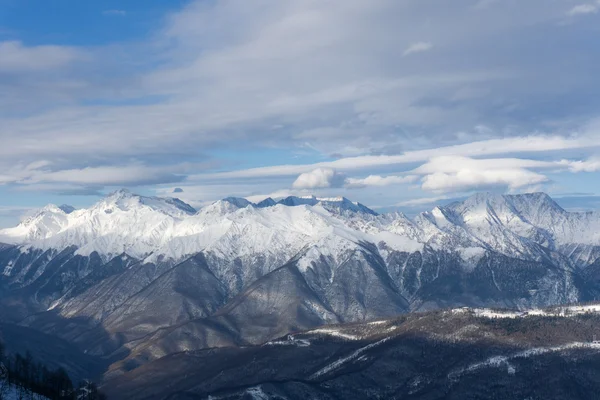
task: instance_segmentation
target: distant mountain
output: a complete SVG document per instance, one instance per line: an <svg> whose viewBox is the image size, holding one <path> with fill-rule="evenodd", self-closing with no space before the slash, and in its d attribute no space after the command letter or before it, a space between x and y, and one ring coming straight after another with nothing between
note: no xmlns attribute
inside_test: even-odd
<svg viewBox="0 0 600 400"><path fill-rule="evenodd" d="M263 200L258 203L256 203L256 206L260 208L271 207L277 204L277 202L271 198L270 197Z"/></svg>
<svg viewBox="0 0 600 400"><path fill-rule="evenodd" d="M229 346L253 346L295 331L310 330L326 324L361 322L416 311L459 306L529 308L592 300L600 297L600 212L571 213L564 210L545 194L500 195L485 193L408 218L400 213L378 214L364 206L344 198L290 197L276 201L270 198L256 204L240 198L226 198L198 210L177 199L139 196L121 189L88 208L69 211L49 205L16 226L0 232L0 318L73 342L81 351L113 364L106 376L114 376L175 352Z"/></svg>
<svg viewBox="0 0 600 400"><path fill-rule="evenodd" d="M271 203L271 205L280 204L288 206L296 206L305 205L314 206L319 205L330 211L340 213L348 212L361 213L373 215L378 215L376 212L357 202L353 202L344 197L324 198L320 198L313 196L298 197L296 196L289 196L275 203ZM266 199L267 202L270 199Z"/></svg>
<svg viewBox="0 0 600 400"><path fill-rule="evenodd" d="M69 214L76 210L73 206L65 204L62 205L57 208L60 208L64 213Z"/></svg>

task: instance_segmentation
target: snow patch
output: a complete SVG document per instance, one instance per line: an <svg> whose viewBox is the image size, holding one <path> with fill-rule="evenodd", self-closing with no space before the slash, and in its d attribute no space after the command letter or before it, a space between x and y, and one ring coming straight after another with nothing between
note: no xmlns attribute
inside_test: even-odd
<svg viewBox="0 0 600 400"><path fill-rule="evenodd" d="M474 315L478 317L491 318L519 318L525 315L523 312L515 312L498 310L482 309L473 309Z"/></svg>
<svg viewBox="0 0 600 400"><path fill-rule="evenodd" d="M473 309L469 308L463 308L450 310L454 314L474 313L473 314L478 317L489 318L523 318L529 316L560 317L570 317L583 314L600 313L600 304L591 304L587 305L580 305L562 306L546 309L532 309L520 311L500 310L495 310L483 308L477 308Z"/></svg>
<svg viewBox="0 0 600 400"><path fill-rule="evenodd" d="M504 366L507 368L507 373L513 375L516 371L515 367L508 361L522 358L526 358L547 353L575 349L592 349L600 352L600 343L573 342L561 345L548 347L540 347L524 350L507 356L501 355L491 357L481 362L475 363L470 365L465 368L459 369L452 372L448 375L448 379L455 379L464 374L473 372L483 368L496 368Z"/></svg>
<svg viewBox="0 0 600 400"><path fill-rule="evenodd" d="M265 393L264 392L260 386L257 386L246 389L246 393L250 395L254 400L269 400L270 397Z"/></svg>
<svg viewBox="0 0 600 400"><path fill-rule="evenodd" d="M344 333L339 330L335 329L327 328L320 328L322 329L318 329L312 330L306 333L313 334L322 334L334 337L350 340L360 340L361 338L360 336Z"/></svg>
<svg viewBox="0 0 600 400"><path fill-rule="evenodd" d="M361 360L366 360L366 358L362 358L364 353L371 349L376 347L392 339L392 337L387 337L379 341L371 344L370 344L355 351L348 356L339 359L328 365L311 375L310 379L316 379L339 368L345 364L349 362Z"/></svg>

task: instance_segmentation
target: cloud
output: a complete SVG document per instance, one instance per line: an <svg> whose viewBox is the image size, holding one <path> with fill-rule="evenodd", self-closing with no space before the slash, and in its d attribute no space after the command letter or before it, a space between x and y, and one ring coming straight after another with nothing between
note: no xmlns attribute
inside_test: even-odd
<svg viewBox="0 0 600 400"><path fill-rule="evenodd" d="M103 11L102 15L113 16L126 16L127 14L126 10L112 9L111 10L107 10Z"/></svg>
<svg viewBox="0 0 600 400"><path fill-rule="evenodd" d="M498 6L491 13L480 9L475 19L465 11L473 1L463 1L458 5L440 4L434 8L421 3L410 6L396 0L309 2L260 0L257 6L241 0L231 0L226 2L193 1L167 17L164 25L151 34L147 41L88 49L92 61L77 72L79 89L56 88L56 79L40 76L37 93L70 94L66 100L45 99L44 112L32 114L27 101L20 102L27 118L0 119L0 136L18 132L11 142L12 157L38 157L40 152L55 157L75 157L84 153L136 157L146 157L178 151L188 158L193 157L192 148L236 147L252 141L258 145L303 146L308 141L297 132L315 131L328 132L308 143L328 155L341 144L354 149L386 151L392 144L403 144L414 130L430 132L424 137L428 141L453 129L465 129L497 114L491 100L512 97L511 89L520 90L519 79L526 79L532 95L541 87L529 77L513 73L519 70L518 60L512 60L514 51L499 55L500 48L490 49L488 38L501 34L501 38L519 37L519 27L549 20L559 7L549 6L539 11L539 1L530 7L522 7L523 18L506 17L506 10ZM421 29L420 15L426 15L437 22L426 30L429 42L414 41L415 49L434 43L450 44L453 50L424 65L401 63L396 37L414 38ZM450 98L466 84L489 94L481 103L455 107L426 104L422 100ZM31 80L12 85L7 99L31 92ZM497 58L502 56L507 69L498 70Z"/></svg>
<svg viewBox="0 0 600 400"><path fill-rule="evenodd" d="M173 184L185 189L185 196L204 200L225 193L250 196L275 192L302 175L322 168L366 180L351 194L370 204L384 202L379 193L386 192L388 205L398 201L393 190L381 190L381 184L404 184L397 180L419 165L439 156L559 158L588 157L600 141L599 131L585 131L581 125L600 108L600 81L589 69L600 60L585 24L558 27L567 10L563 1L532 0L527 2L462 0L446 1L348 0L316 1L272 0L231 0L223 1L192 1L164 18L145 38L83 47L42 45L31 46L18 41L0 42L0 181L12 186L93 190L105 184ZM213 157L218 163L207 172L177 166ZM39 160L51 163L28 172L22 167ZM556 45L539 52L539 35ZM435 44L435 49L422 58L415 52ZM293 165L277 165L278 160L294 158ZM236 165L262 166L235 172ZM347 156L329 162L332 152ZM119 177L115 169L120 169L130 178ZM535 172L539 167L514 167ZM570 63L556 63L556 59L569 59Z"/></svg>
<svg viewBox="0 0 600 400"><path fill-rule="evenodd" d="M66 196L87 196L104 197L105 195L102 191L103 187L92 187L68 185L62 185L62 187L58 185L48 185L46 191L55 193L59 195ZM34 187L35 191L40 191L40 187Z"/></svg>
<svg viewBox="0 0 600 400"><path fill-rule="evenodd" d="M185 191L181 188L177 187L178 188L174 188L172 192L173 193L182 193Z"/></svg>
<svg viewBox="0 0 600 400"><path fill-rule="evenodd" d="M81 184L90 184L114 186L131 186L177 182L184 178L159 168L131 165L129 166L112 166L90 167L79 169L62 170L54 172L43 172L35 173L22 183L54 182Z"/></svg>
<svg viewBox="0 0 600 400"><path fill-rule="evenodd" d="M412 44L403 52L403 56L407 56L411 54L429 51L433 48L433 44L429 42L417 42Z"/></svg>
<svg viewBox="0 0 600 400"><path fill-rule="evenodd" d="M559 197L555 195L553 197L565 210L573 212L582 212L597 211L600 207L600 196L591 194L575 194L571 195L567 194L564 194Z"/></svg>
<svg viewBox="0 0 600 400"><path fill-rule="evenodd" d="M572 172L576 173L581 172L593 172L600 171L600 159L596 158L594 159L573 161L569 160L561 160L558 164L566 167Z"/></svg>
<svg viewBox="0 0 600 400"><path fill-rule="evenodd" d="M12 206L0 206L0 215L21 215L24 213L33 209L32 207Z"/></svg>
<svg viewBox="0 0 600 400"><path fill-rule="evenodd" d="M35 212L36 208L34 207L7 206L0 206L0 226L13 226L24 220Z"/></svg>
<svg viewBox="0 0 600 400"><path fill-rule="evenodd" d="M549 168L557 164L542 161L513 159L474 159L466 157L447 156L434 159L412 171L416 174L423 174L421 186L423 190L437 192L461 192L475 190L490 187L503 187L514 190L544 183L550 180L544 175L530 170L527 168Z"/></svg>
<svg viewBox="0 0 600 400"><path fill-rule="evenodd" d="M191 167L187 165L179 165L164 167L149 167L141 164L119 165L107 165L103 166L52 170L44 163L24 167L16 166L4 176L0 176L0 183L16 183L41 189L52 189L52 191L76 192L78 187L65 186L52 184L83 185L79 189L89 192L89 186L93 186L93 191L97 192L97 187L110 186L136 186L178 182L185 178L181 173ZM48 184L52 186L43 186Z"/></svg>
<svg viewBox="0 0 600 400"><path fill-rule="evenodd" d="M395 206L402 207L411 207L424 205L433 204L437 203L442 200L446 200L450 197L446 196L437 196L433 197L424 197L403 201L395 204Z"/></svg>
<svg viewBox="0 0 600 400"><path fill-rule="evenodd" d="M483 189L487 187L499 186L506 187L512 190L548 182L548 178L543 175L523 169L513 168L515 169L505 169L487 170L483 171L468 169L462 169L453 173L434 173L423 178L422 188L429 191L440 192L466 191Z"/></svg>
<svg viewBox="0 0 600 400"><path fill-rule="evenodd" d="M347 178L345 181L345 186L348 188L362 188L370 186L377 186L381 187L391 185L410 183L415 182L419 177L414 175L400 176L388 176L370 175L365 178Z"/></svg>
<svg viewBox="0 0 600 400"><path fill-rule="evenodd" d="M293 186L294 189L312 189L321 188L340 187L344 184L345 176L330 168L318 168L309 172L303 173L294 181Z"/></svg>
<svg viewBox="0 0 600 400"><path fill-rule="evenodd" d="M592 135L566 138L558 136L531 135L527 136L485 140L449 146L410 151L397 155L360 156L343 158L332 161L309 164L287 165L278 165L233 171L201 174L190 176L188 180L225 179L257 178L284 176L291 176L311 171L317 168L324 168L345 171L366 169L414 163L426 161L436 157L449 156L467 156L480 157L500 154L539 153L577 149L591 149L600 147L600 135Z"/></svg>
<svg viewBox="0 0 600 400"><path fill-rule="evenodd" d="M24 46L20 41L5 41L0 43L0 73L13 72L23 73L25 71L41 71L58 68L68 64L82 57L81 52L73 48L61 46L34 46L30 47Z"/></svg>
<svg viewBox="0 0 600 400"><path fill-rule="evenodd" d="M575 6L569 10L567 14L571 16L581 15L586 14L597 13L599 8L600 2L599 2L595 4L588 3L586 4L582 4Z"/></svg>
<svg viewBox="0 0 600 400"><path fill-rule="evenodd" d="M426 163L411 171L413 173L423 175L431 174L436 172L453 173L462 169L481 170L508 169L517 168L552 168L558 165L554 162L542 161L526 159L510 158L482 159L476 159L464 156L450 155L452 156L442 156L433 158Z"/></svg>

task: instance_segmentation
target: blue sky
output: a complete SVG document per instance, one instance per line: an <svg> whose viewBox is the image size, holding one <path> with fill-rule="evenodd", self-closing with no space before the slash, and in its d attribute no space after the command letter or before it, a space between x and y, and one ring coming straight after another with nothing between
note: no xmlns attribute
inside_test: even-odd
<svg viewBox="0 0 600 400"><path fill-rule="evenodd" d="M295 194L342 195L382 210L400 209L411 213L482 190L508 193L545 190L570 209L589 209L598 206L600 165L600 77L600 0L370 0L248 0L146 1L0 0L0 226L14 225L22 214L51 202L85 207L115 188L124 187L143 194L167 196L180 187L177 196L197 206L231 195L257 199Z"/></svg>

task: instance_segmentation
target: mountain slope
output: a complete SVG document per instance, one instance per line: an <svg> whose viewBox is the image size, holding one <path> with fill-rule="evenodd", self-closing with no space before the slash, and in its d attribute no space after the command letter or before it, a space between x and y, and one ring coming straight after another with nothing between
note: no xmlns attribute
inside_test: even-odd
<svg viewBox="0 0 600 400"><path fill-rule="evenodd" d="M600 293L598 266L600 261L599 212L568 213L546 195L537 193L513 196L483 194L409 218L399 212L381 215L344 198L291 197L277 201L272 199L256 204L237 198L225 198L197 211L179 200L146 197L119 190L88 209L67 211L51 205L15 227L0 232L0 271L0 314L2 318L73 342L84 351L113 363L108 376L116 376L174 352L214 347L254 345L292 331L309 329L332 323L362 322L412 311L462 306L530 308L595 299Z"/></svg>
<svg viewBox="0 0 600 400"><path fill-rule="evenodd" d="M151 398L159 399L194 398L233 399L253 398L270 399L302 399L309 398L332 399L394 398L411 399L470 399L489 398L490 393L501 399L542 398L563 399L593 399L600 386L600 375L595 367L600 359L600 345L592 342L593 334L600 326L598 314L583 314L567 317L552 312L529 316L485 310L459 309L418 314L360 324L333 326L296 333L258 346L215 349L176 353L157 360L107 382L106 390L116 398Z"/></svg>

